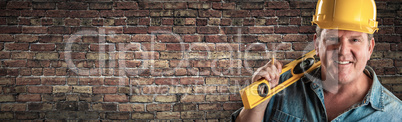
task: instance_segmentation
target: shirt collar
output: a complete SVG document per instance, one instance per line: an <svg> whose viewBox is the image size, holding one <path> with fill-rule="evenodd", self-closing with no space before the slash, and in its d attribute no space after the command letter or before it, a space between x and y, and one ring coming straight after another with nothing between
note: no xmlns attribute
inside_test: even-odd
<svg viewBox="0 0 402 122"><path fill-rule="evenodd" d="M364 103L365 102L368 100L372 107L377 110L382 110L384 109L383 100L383 88L377 76L372 68L368 66L366 66L365 71L366 74L373 79L373 82L371 87L363 102L365 105L369 103Z"/></svg>

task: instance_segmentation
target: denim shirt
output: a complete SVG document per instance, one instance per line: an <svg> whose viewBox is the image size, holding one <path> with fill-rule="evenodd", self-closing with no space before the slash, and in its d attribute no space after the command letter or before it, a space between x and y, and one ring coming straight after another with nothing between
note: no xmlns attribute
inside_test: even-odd
<svg viewBox="0 0 402 122"><path fill-rule="evenodd" d="M321 83L320 68L317 68L312 75L307 74L295 83L272 97L266 109L263 121L310 121L327 122L327 116L324 101L324 95ZM366 67L365 73L374 80L368 93L365 97L364 100L359 103L354 105L346 111L331 121L333 122L345 121L348 122L360 121L389 122L402 122L402 102L388 90L382 86L375 73L370 67ZM291 73L289 71L281 75L280 83L291 77ZM232 121L234 121L242 108L241 108L232 114Z"/></svg>

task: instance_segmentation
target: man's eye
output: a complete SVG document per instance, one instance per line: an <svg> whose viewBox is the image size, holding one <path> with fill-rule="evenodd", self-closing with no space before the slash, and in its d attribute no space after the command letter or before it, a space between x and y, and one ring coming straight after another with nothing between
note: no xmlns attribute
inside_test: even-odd
<svg viewBox="0 0 402 122"><path fill-rule="evenodd" d="M357 39L353 39L354 42L359 42L361 40Z"/></svg>

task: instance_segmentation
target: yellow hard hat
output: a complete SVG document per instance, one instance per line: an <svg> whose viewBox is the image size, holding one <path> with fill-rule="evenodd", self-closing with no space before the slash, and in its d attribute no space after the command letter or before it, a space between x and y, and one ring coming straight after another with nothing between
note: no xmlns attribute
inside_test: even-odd
<svg viewBox="0 0 402 122"><path fill-rule="evenodd" d="M319 0L317 3L315 16L314 14L312 22L316 24L321 28L326 29L331 29L348 30L368 33L371 34L378 30L378 23L376 20L376 13L377 15L376 6L374 0Z"/></svg>

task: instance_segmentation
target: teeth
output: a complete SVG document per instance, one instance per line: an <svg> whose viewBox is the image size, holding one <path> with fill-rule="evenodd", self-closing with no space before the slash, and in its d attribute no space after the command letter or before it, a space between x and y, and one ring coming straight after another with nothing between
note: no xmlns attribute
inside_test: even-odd
<svg viewBox="0 0 402 122"><path fill-rule="evenodd" d="M347 64L351 62L347 61L336 61L336 63L341 64Z"/></svg>

